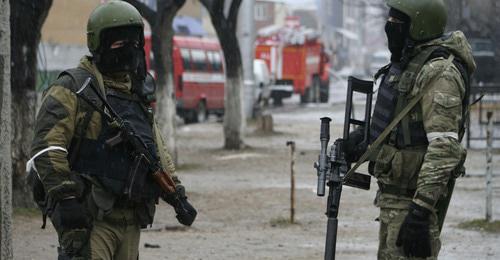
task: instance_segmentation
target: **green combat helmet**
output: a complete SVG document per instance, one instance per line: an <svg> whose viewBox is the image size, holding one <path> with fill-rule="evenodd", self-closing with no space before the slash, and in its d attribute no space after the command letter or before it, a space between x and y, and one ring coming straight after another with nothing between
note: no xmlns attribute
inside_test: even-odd
<svg viewBox="0 0 500 260"><path fill-rule="evenodd" d="M411 20L410 31L410 36L413 40L422 41L433 39L441 36L445 30L447 18L447 14L446 7L443 0L386 0L387 5L390 7L398 10L409 16Z"/></svg>
<svg viewBox="0 0 500 260"><path fill-rule="evenodd" d="M137 26L143 29L144 27L142 17L138 10L130 4L126 2L113 0L98 6L90 15L87 25L87 41L88 47L91 53L95 52L99 49L101 40L100 38L102 31L110 28L126 26Z"/></svg>

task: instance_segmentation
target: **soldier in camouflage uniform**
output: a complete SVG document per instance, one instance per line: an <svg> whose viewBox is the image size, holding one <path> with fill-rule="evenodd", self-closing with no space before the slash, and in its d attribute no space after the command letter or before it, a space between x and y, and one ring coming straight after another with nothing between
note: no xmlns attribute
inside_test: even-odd
<svg viewBox="0 0 500 260"><path fill-rule="evenodd" d="M179 179L174 175L175 169L154 119L151 104L154 91L145 87L144 38L142 17L134 7L122 1L110 1L95 8L88 21L88 46L92 56L84 56L77 68L64 71L45 93L37 119L34 140L32 144L32 158L29 162L29 167L40 180L46 195L44 207L58 233L59 243L59 259L137 259L140 234L140 230L153 222L155 207L160 197L174 206L179 222L185 225L191 225L197 212L189 203ZM140 160L136 162L131 156L132 152L125 142L111 147L106 141L118 132L105 117L77 94L87 78L100 90L117 113L134 128L152 155L160 161L163 169L171 174L177 185L175 194L165 194L154 181L148 169ZM83 93L92 102L96 100L95 96L84 93L90 91L88 87ZM184 211L178 211L177 201L182 202ZM134 194L127 184L136 188Z"/></svg>
<svg viewBox="0 0 500 260"><path fill-rule="evenodd" d="M385 29L388 39L388 46L391 53L391 63L382 69L378 74L382 75L370 131L372 143L408 103L414 97L422 91L426 92L418 103L401 121L386 138L376 157L371 160L371 173L377 178L379 187L375 203L380 209L380 222L378 259L437 259L440 248L440 229L438 215L445 216L447 204L441 207L442 200L451 194L455 178L460 174L466 152L460 143L463 134L468 102L469 77L475 69L470 47L463 33L459 31L444 34L447 18L445 5L442 0L385 0L390 9ZM361 143L358 148L347 152L352 161L367 148ZM358 143L363 129L358 129L350 135L348 143ZM447 59L451 57L453 62L447 65Z"/></svg>

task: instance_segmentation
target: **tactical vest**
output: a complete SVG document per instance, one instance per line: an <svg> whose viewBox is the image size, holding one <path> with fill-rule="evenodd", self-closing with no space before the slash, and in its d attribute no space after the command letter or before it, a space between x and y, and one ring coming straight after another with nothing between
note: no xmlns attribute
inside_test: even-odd
<svg viewBox="0 0 500 260"><path fill-rule="evenodd" d="M97 139L90 139L85 136L91 116L95 110L81 98L80 106L86 113L83 120L78 123L69 151L69 158L70 168L83 176L88 176L98 180L103 187L119 198L126 198L138 202L153 199L157 199L160 194L160 189L151 176L145 162L137 159L134 152L125 141L111 147L105 142L118 134L118 129L101 115L101 129ZM126 94L109 88L106 92L106 100L119 116L133 128L138 136L145 143L150 154L158 158L152 127L152 114L142 100L136 95ZM60 74L56 83L69 89L74 92L80 88L88 77L92 78L91 84L98 84L94 76L83 69L73 69L64 71ZM88 87L82 94L93 103L104 110L102 104Z"/></svg>
<svg viewBox="0 0 500 260"><path fill-rule="evenodd" d="M373 112L372 123L370 127L370 142L373 142L385 129L399 113L403 110L410 100L409 94L415 84L417 76L422 68L428 61L439 57L448 58L450 54L448 50L443 47L433 46L425 49L418 54L402 69L399 64L393 63L388 66L381 69L378 74L383 74L382 82L380 85L377 96L377 101ZM420 106L415 106L401 121L392 131L385 141L397 148L411 147L428 145L428 139L424 128L422 112ZM452 63L458 68L465 83L466 88L464 100L462 104L462 128L466 119L466 113L469 100L468 98L470 90L469 77L463 64L457 56Z"/></svg>

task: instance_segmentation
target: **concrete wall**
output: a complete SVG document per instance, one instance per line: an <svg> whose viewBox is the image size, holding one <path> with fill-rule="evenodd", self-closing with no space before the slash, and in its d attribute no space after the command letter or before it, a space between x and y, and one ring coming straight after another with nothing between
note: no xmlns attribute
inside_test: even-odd
<svg viewBox="0 0 500 260"><path fill-rule="evenodd" d="M101 0L53 0L53 4L42 29L42 41L58 44L83 45L86 45L86 26L88 17L95 7L101 3ZM181 10L179 10L178 15L184 15L191 16L200 20L201 22L203 19L203 7L198 0L187 0L185 4Z"/></svg>
<svg viewBox="0 0 500 260"><path fill-rule="evenodd" d="M74 0L70 1L66 0L54 0L47 18L42 29L42 41L61 44L67 44L86 45L86 27L88 16L92 11L100 2L100 0Z"/></svg>

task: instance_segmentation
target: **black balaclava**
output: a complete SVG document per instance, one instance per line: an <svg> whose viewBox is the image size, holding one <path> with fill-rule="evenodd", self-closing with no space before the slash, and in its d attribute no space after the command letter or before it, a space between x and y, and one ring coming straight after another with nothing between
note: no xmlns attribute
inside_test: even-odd
<svg viewBox="0 0 500 260"><path fill-rule="evenodd" d="M141 73L141 66L144 62L144 49L143 51L144 39L142 27L134 26L111 28L102 32L100 37L101 41L99 49L94 54L94 58L97 66L101 73L109 75L110 74L118 72L129 72L135 74ZM111 45L117 41L124 41L124 45L120 47L112 49Z"/></svg>
<svg viewBox="0 0 500 260"><path fill-rule="evenodd" d="M387 21L385 26L385 30L388 40L388 47L391 53L391 62L400 62L403 55L403 51L406 46L407 40L409 36L410 19L407 15L396 9L392 8L389 11L389 16L395 18L402 22L395 22Z"/></svg>

